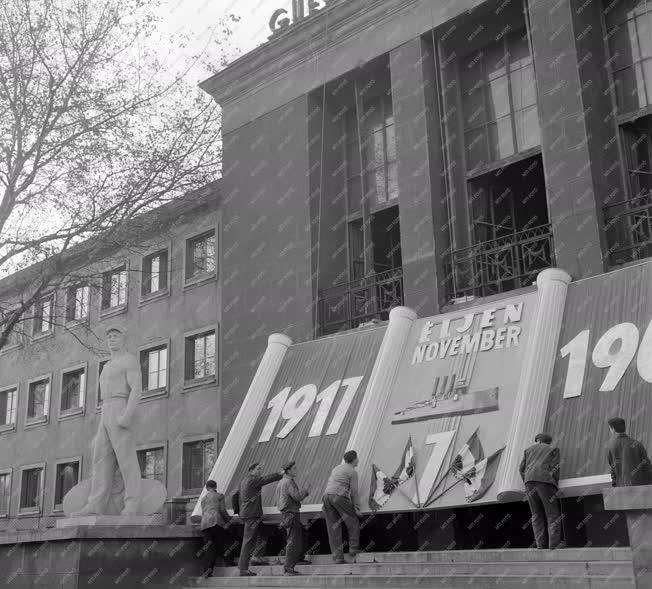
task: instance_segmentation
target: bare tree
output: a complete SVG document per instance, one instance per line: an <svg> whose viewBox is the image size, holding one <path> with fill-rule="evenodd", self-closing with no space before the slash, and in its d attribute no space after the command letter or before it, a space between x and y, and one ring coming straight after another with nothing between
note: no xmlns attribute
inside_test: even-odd
<svg viewBox="0 0 652 589"><path fill-rule="evenodd" d="M45 290L64 283L80 241L93 240L95 249L84 249L84 260L100 254L105 243L130 240L130 234L120 229L139 214L215 180L220 170L221 153L219 111L213 102L188 81L188 67L166 60L157 39L156 2L144 0L5 0L0 7L0 277L37 263L38 271L22 282L19 300L0 301L0 348ZM227 59L233 16L214 24L225 52L215 59Z"/></svg>

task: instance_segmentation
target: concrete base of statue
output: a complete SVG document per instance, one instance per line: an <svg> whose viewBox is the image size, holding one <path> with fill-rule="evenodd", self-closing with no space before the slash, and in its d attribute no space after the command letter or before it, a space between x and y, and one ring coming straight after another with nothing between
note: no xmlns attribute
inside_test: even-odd
<svg viewBox="0 0 652 589"><path fill-rule="evenodd" d="M56 528L66 528L80 526L110 526L114 527L125 526L146 526L153 525L160 520L160 515L137 515L133 516L129 515L90 515L85 516L58 518L56 524Z"/></svg>
<svg viewBox="0 0 652 589"><path fill-rule="evenodd" d="M635 585L636 589L652 589L652 485L644 486L622 487L611 488L603 491L604 505L605 510L612 511L624 511L626 515L634 568Z"/></svg>

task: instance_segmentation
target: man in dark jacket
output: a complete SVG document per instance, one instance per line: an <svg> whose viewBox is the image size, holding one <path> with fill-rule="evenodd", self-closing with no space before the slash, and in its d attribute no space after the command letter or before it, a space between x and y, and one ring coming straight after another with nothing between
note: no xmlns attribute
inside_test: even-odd
<svg viewBox="0 0 652 589"><path fill-rule="evenodd" d="M292 461L283 466L284 476L278 486L277 505L282 515L280 526L285 530L287 539L286 545L285 570L285 575L291 576L300 574L295 570L295 566L302 559L303 529L300 518L301 501L309 495L310 490L308 486L300 490L295 480L297 473L295 461Z"/></svg>
<svg viewBox="0 0 652 589"><path fill-rule="evenodd" d="M206 559L205 576L210 577L218 557L224 555L225 566L234 566L233 558L227 554L229 548L236 540L232 533L233 518L227 512L223 494L217 492L217 483L213 480L207 480L206 485L207 492L201 500L202 514L200 528L204 537L203 551Z"/></svg>
<svg viewBox="0 0 652 589"><path fill-rule="evenodd" d="M519 469L526 488L526 495L532 515L532 525L538 549L556 549L561 541L561 518L556 496L558 488L560 454L559 449L551 445L552 439L549 435L541 433L534 438L536 443L526 449Z"/></svg>
<svg viewBox="0 0 652 589"><path fill-rule="evenodd" d="M611 469L612 487L645 485L652 484L652 465L643 445L626 434L626 424L623 418L617 417L608 420L608 424L614 436L609 442L608 451L608 461Z"/></svg>
<svg viewBox="0 0 652 589"><path fill-rule="evenodd" d="M241 483L239 489L239 514L244 523L244 528L242 544L238 566L240 571L240 576L255 576L256 574L249 570L249 566L252 552L259 541L259 535L263 514L261 493L263 486L280 480L283 476L283 471L262 476L262 466L258 463L254 463L249 468L248 474Z"/></svg>

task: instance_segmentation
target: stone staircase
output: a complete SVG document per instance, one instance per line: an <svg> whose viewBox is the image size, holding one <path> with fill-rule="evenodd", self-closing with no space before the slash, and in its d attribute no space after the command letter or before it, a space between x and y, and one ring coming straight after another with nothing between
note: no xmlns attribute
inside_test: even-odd
<svg viewBox="0 0 652 589"><path fill-rule="evenodd" d="M283 576L283 568L279 560L268 566L255 566L250 569L257 573L257 577L239 577L237 568L216 568L212 578L195 580L193 587L233 588L238 587L274 588L285 587L294 589L325 588L367 589L382 588L388 589L411 588L452 589L467 588L490 589L494 588L555 589L634 589L634 578L631 551L627 548L575 548L552 551L521 549L426 552L361 553L353 564L335 565L330 556L312 555L311 565L297 566L301 576L291 577Z"/></svg>

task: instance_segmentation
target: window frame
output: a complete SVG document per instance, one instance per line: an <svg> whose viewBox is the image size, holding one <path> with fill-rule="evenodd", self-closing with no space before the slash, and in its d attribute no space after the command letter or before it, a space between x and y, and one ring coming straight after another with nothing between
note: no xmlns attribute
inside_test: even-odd
<svg viewBox="0 0 652 589"><path fill-rule="evenodd" d="M179 496L184 497L198 497L201 493L203 486L199 488L192 488L188 489L184 488L184 475L185 471L184 460L184 448L186 444L190 444L202 441L207 441L212 440L215 445L215 456L217 461L220 452L219 439L219 432L190 435L185 437L181 441L181 469L180 492Z"/></svg>
<svg viewBox="0 0 652 589"><path fill-rule="evenodd" d="M55 327L56 307L57 296L56 295L56 291L51 291L40 297L33 307L33 314L32 323L30 331L32 341L39 340L53 335ZM48 330L36 332L36 325L42 315L40 313L40 304L47 299L51 299L51 310ZM39 306L37 311L37 305Z"/></svg>
<svg viewBox="0 0 652 589"><path fill-rule="evenodd" d="M139 300L139 306L143 305L155 300L169 296L171 292L172 270L172 242L167 242L140 257L140 277ZM154 257L162 252L166 252L167 258L167 265L166 269L167 279L167 283L166 288L144 294L143 289L146 282L145 275L145 264L147 259Z"/></svg>
<svg viewBox="0 0 652 589"><path fill-rule="evenodd" d="M219 384L219 368L220 364L219 360L221 347L219 343L219 323L212 324L183 333L183 391L207 385ZM187 379L188 369L188 340L213 331L215 338L215 373L212 375L196 378Z"/></svg>
<svg viewBox="0 0 652 589"><path fill-rule="evenodd" d="M63 513L63 503L59 504L56 503L57 483L58 467L63 464L78 463L78 479L76 485L83 480L82 471L83 459L83 455L73 456L73 457L57 459L53 465L52 499L51 504L51 514L58 514Z"/></svg>
<svg viewBox="0 0 652 589"><path fill-rule="evenodd" d="M130 265L128 259L124 259L119 263L114 263L101 273L101 278L99 302L99 315L101 319L117 315L124 312L128 309L130 282ZM125 275L125 298L124 302L114 306L105 307L106 284L104 283L108 275L110 277L120 271L124 271ZM110 295L109 300L110 303Z"/></svg>
<svg viewBox="0 0 652 589"><path fill-rule="evenodd" d="M86 397L88 390L88 366L86 362L66 367L60 371L59 386L58 420L59 421L85 415L86 401L87 401ZM75 408L62 411L61 404L63 398L64 384L64 376L72 372L76 372L83 369L84 373L84 391L80 390L79 401L79 406Z"/></svg>
<svg viewBox="0 0 652 589"><path fill-rule="evenodd" d="M18 349L23 347L24 343L25 343L23 338L25 337L24 321L21 318L16 325L15 329L21 326L21 331L19 332L14 331L11 335L16 335L16 337L21 339L16 343L11 343L9 338L4 347L0 351L0 356L10 353ZM20 308L20 304L12 304L6 311L6 313L11 313L12 311ZM29 329L26 331L29 333Z"/></svg>
<svg viewBox="0 0 652 589"><path fill-rule="evenodd" d="M0 512L0 519L9 519L11 511L12 496L13 488L13 467L7 467L9 468L0 469L0 476L9 476L9 487L7 505L7 509L6 513Z"/></svg>
<svg viewBox="0 0 652 589"><path fill-rule="evenodd" d="M137 458L138 456L138 452L161 449L163 450L163 459L164 475L162 484L167 488L168 478L168 440L164 440L160 441L154 441L136 445ZM141 479L142 477L142 471L141 473ZM139 466L140 468L140 461Z"/></svg>
<svg viewBox="0 0 652 589"><path fill-rule="evenodd" d="M41 462L24 465L19 467L19 483L18 506L17 517L26 517L43 514L44 497L46 470L46 462ZM39 487L39 500L37 508L25 508L21 507L23 491L23 480L24 472L30 470L35 470L40 468L41 472L41 478Z"/></svg>
<svg viewBox="0 0 652 589"><path fill-rule="evenodd" d="M92 291L90 283L86 282L79 282L66 287L65 292L65 323L66 327L72 327L76 325L81 325L90 321L90 313L92 302ZM73 317L70 317L71 303L71 292L74 288L75 291L81 288L88 288L88 297L86 309L86 315L80 318L75 318L73 310ZM78 300L75 293L74 301Z"/></svg>
<svg viewBox="0 0 652 589"><path fill-rule="evenodd" d="M53 382L52 373L50 372L30 379L26 382L27 390L25 407L24 426L25 429L36 427L48 424L50 421L52 397L53 390L52 389ZM49 383L49 391L47 397L47 403L44 403L44 418L31 418L28 416L30 400L30 389L32 384L39 382L47 379Z"/></svg>
<svg viewBox="0 0 652 589"><path fill-rule="evenodd" d="M170 367L171 345L171 340L162 338L148 343L138 347L138 358L141 371L141 376L145 378L145 373L143 369L143 362L142 355L147 352L165 347L167 351L166 366L166 381L164 387L159 387L155 389L146 390L143 386L141 392L141 402L154 398L164 397L169 395L170 383Z"/></svg>
<svg viewBox="0 0 652 589"><path fill-rule="evenodd" d="M11 391L14 391L14 407L13 411L14 415L14 419L12 423L6 424L0 424L0 434L10 432L16 431L18 418L18 404L20 396L20 382L14 384L0 387L0 394Z"/></svg>
<svg viewBox="0 0 652 589"><path fill-rule="evenodd" d="M207 227L198 233L194 232L185 236L183 241L184 245L183 254L183 266L182 271L184 289L203 284L217 279L219 272L219 253L220 249L219 228L219 222ZM211 272L204 272L188 277L187 273L190 266L190 243L208 235L213 232L214 242L214 260L215 270Z"/></svg>

